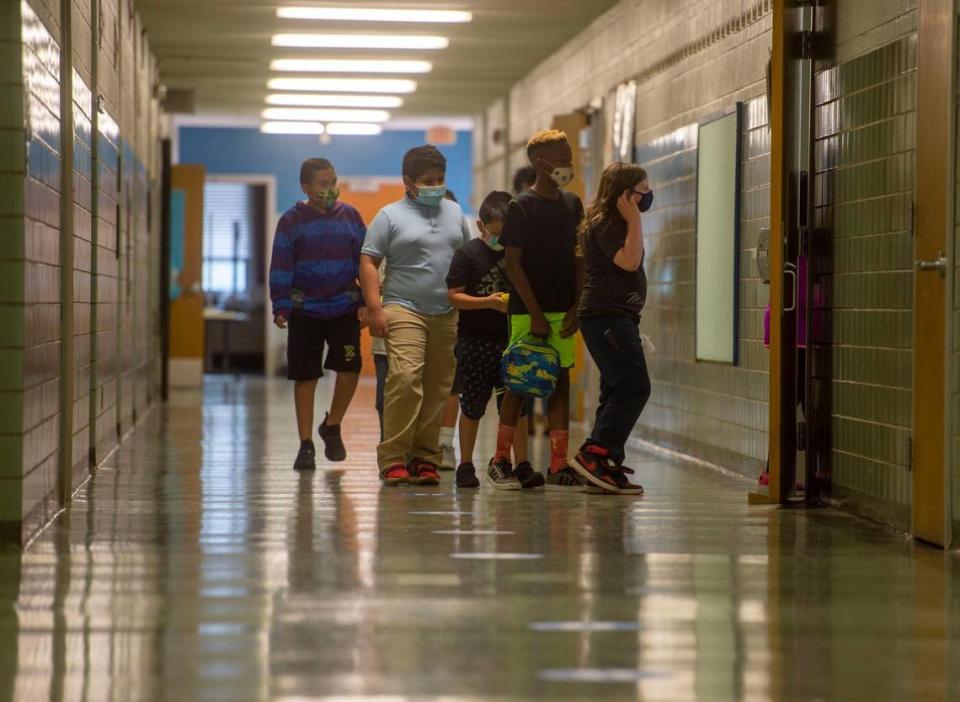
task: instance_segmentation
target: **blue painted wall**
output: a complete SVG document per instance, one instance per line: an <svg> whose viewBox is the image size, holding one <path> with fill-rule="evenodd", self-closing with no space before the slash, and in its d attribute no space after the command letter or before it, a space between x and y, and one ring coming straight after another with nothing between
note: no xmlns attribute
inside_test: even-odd
<svg viewBox="0 0 960 702"><path fill-rule="evenodd" d="M316 135L265 135L251 128L183 127L179 131L179 163L203 163L210 174L273 174L277 181L277 212L281 213L303 197L299 184L299 169L303 160L310 157L322 157L331 160L340 176L367 177L379 176L400 177L403 154L410 148L426 143L424 131L387 131L373 137L333 136L330 144L321 145ZM473 184L471 131L460 131L455 145L439 147L448 160L447 182L465 210L469 211Z"/></svg>

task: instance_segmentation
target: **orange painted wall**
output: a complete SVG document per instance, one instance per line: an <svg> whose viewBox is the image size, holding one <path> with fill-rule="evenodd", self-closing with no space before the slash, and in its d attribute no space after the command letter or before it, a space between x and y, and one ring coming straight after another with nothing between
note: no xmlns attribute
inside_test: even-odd
<svg viewBox="0 0 960 702"><path fill-rule="evenodd" d="M364 221L368 225L383 206L401 199L404 195L404 188L401 182L379 182L377 189L359 188L351 189L350 181L340 182L341 194L340 199L357 209ZM367 330L363 330L361 337L361 351L364 362L362 374L371 376L375 375L372 352L372 338Z"/></svg>

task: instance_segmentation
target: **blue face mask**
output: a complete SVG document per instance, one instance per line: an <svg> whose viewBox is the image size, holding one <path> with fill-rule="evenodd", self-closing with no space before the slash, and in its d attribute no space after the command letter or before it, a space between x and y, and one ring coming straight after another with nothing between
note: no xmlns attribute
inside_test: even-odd
<svg viewBox="0 0 960 702"><path fill-rule="evenodd" d="M485 241L486 245L492 250L498 252L504 250L504 246L499 243L499 236L489 236Z"/></svg>
<svg viewBox="0 0 960 702"><path fill-rule="evenodd" d="M429 207L435 207L440 204L447 192L446 184L432 187L422 186L418 186L418 196L414 199L420 204Z"/></svg>

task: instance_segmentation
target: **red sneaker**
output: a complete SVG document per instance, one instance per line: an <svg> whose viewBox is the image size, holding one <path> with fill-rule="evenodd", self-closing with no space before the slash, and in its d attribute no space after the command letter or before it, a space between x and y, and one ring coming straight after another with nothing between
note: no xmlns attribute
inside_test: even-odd
<svg viewBox="0 0 960 702"><path fill-rule="evenodd" d="M606 448L596 445L589 445L581 448L575 458L574 470L591 485L613 492L616 488L613 478L607 474L604 469L608 462L609 452Z"/></svg>
<svg viewBox="0 0 960 702"><path fill-rule="evenodd" d="M625 474L634 472L631 468L611 464L609 457L609 451L604 447L596 445L587 445L582 448L576 457L576 463L573 467L576 472L587 481L588 486L599 488L605 492L624 494L643 495L643 488L630 482Z"/></svg>
<svg viewBox="0 0 960 702"><path fill-rule="evenodd" d="M617 490L618 494L644 496L644 490L641 485L633 483L627 478L627 474L635 474L633 469L623 465L619 466L607 466L607 470L609 471L617 486Z"/></svg>
<svg viewBox="0 0 960 702"><path fill-rule="evenodd" d="M381 479L384 485L395 486L404 483L408 483L412 482L411 475L406 465L400 463L396 463L390 465L381 472Z"/></svg>
<svg viewBox="0 0 960 702"><path fill-rule="evenodd" d="M439 485L441 478L436 465L423 459L415 458L409 464L408 469L412 482L418 485L427 486L432 486Z"/></svg>

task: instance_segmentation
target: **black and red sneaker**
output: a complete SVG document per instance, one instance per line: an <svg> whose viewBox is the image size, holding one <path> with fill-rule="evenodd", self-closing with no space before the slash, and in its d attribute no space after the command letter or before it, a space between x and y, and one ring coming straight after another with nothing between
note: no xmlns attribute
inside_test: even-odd
<svg viewBox="0 0 960 702"><path fill-rule="evenodd" d="M388 466L382 471L380 476L383 483L389 486L394 486L412 482L411 475L406 465L402 463L395 463Z"/></svg>
<svg viewBox="0 0 960 702"><path fill-rule="evenodd" d="M633 470L625 466L612 464L609 452L605 447L594 444L589 444L582 447L576 458L574 469L587 483L588 491L593 492L589 488L598 488L601 492L630 495L643 495L643 488L629 481L625 474L634 474Z"/></svg>
<svg viewBox="0 0 960 702"><path fill-rule="evenodd" d="M633 469L622 465L618 466L612 465L607 468L609 471L617 486L617 491L612 491L605 488L596 487L592 483L588 483L583 491L590 494L613 494L643 496L644 490L642 486L630 482L626 475L635 473Z"/></svg>
<svg viewBox="0 0 960 702"><path fill-rule="evenodd" d="M418 458L413 458L408 465L408 470L411 477L411 482L423 486L432 486L439 485L441 478L437 467L434 463Z"/></svg>

